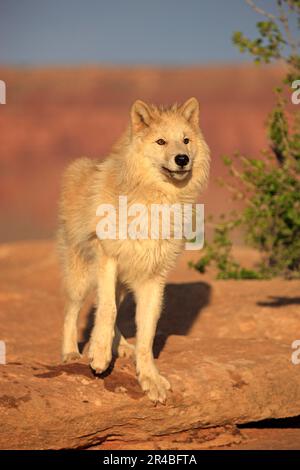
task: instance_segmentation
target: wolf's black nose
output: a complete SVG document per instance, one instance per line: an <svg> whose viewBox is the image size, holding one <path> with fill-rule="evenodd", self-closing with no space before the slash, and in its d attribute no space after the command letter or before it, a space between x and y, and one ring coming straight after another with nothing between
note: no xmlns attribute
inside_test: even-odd
<svg viewBox="0 0 300 470"><path fill-rule="evenodd" d="M187 155L183 154L179 154L175 156L175 162L178 166L182 167L186 166L189 162L189 157Z"/></svg>

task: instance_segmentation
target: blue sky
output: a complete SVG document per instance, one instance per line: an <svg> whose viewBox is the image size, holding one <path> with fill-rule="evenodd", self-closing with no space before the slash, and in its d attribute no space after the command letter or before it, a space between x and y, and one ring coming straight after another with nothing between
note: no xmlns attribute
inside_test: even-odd
<svg viewBox="0 0 300 470"><path fill-rule="evenodd" d="M259 17L243 0L90 0L0 0L0 64L27 65L63 65L104 63L109 64L143 64L176 65L202 64L220 62L234 62L248 59L239 53L231 43L231 35L234 30L241 30L250 35L255 35L255 24ZM258 0L259 4L266 8L271 8L272 0Z"/></svg>

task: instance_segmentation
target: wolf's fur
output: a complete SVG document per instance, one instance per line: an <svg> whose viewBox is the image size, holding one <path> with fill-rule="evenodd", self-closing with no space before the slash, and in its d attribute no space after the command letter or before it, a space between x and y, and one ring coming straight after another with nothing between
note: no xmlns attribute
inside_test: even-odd
<svg viewBox="0 0 300 470"><path fill-rule="evenodd" d="M153 203L166 204L195 202L199 191L207 181L209 166L209 151L199 128L198 103L193 97L183 105L165 109L147 105L138 99L131 108L131 122L126 132L105 161L99 162L84 158L74 161L64 174L60 207L60 224L58 234L59 250L62 262L64 283L67 298L64 327L63 350L63 360L68 361L79 357L77 342L77 317L87 295L94 287L97 292L97 305L94 328L90 339L89 354L91 366L99 374L108 368L112 358L112 350L116 349L119 355L135 353L138 379L142 388L153 401L165 402L166 390L170 388L168 381L159 374L154 362L152 348L156 327L160 314L166 275L174 265L178 254L182 251L184 241L175 239L145 240L99 240L96 235L96 209L100 203L109 203L117 207L119 195L127 195L128 204L139 202L148 206ZM117 309L127 289L134 293L137 306L136 316L137 336L135 348L126 342L115 325ZM189 172L175 173L174 155L185 153L190 157ZM158 145L156 141L163 138L167 145ZM191 140L188 144L183 143L184 136Z"/></svg>

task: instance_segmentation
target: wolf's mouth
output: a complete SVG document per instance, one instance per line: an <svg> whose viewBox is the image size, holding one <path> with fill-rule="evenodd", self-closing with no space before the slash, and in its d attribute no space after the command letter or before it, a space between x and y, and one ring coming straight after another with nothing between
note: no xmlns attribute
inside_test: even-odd
<svg viewBox="0 0 300 470"><path fill-rule="evenodd" d="M163 166L162 168L165 173L172 177L183 177L189 174L191 172L190 168L189 170L171 170L168 168Z"/></svg>

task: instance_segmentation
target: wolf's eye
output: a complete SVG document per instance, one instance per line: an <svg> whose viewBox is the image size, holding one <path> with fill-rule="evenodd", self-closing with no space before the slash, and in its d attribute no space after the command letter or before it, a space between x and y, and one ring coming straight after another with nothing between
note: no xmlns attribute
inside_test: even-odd
<svg viewBox="0 0 300 470"><path fill-rule="evenodd" d="M160 138L161 139L159 139L155 142L159 145L165 145L166 143L166 141L165 140Z"/></svg>
<svg viewBox="0 0 300 470"><path fill-rule="evenodd" d="M184 138L183 141L185 145L186 143L186 146L189 142L190 141L189 138Z"/></svg>

